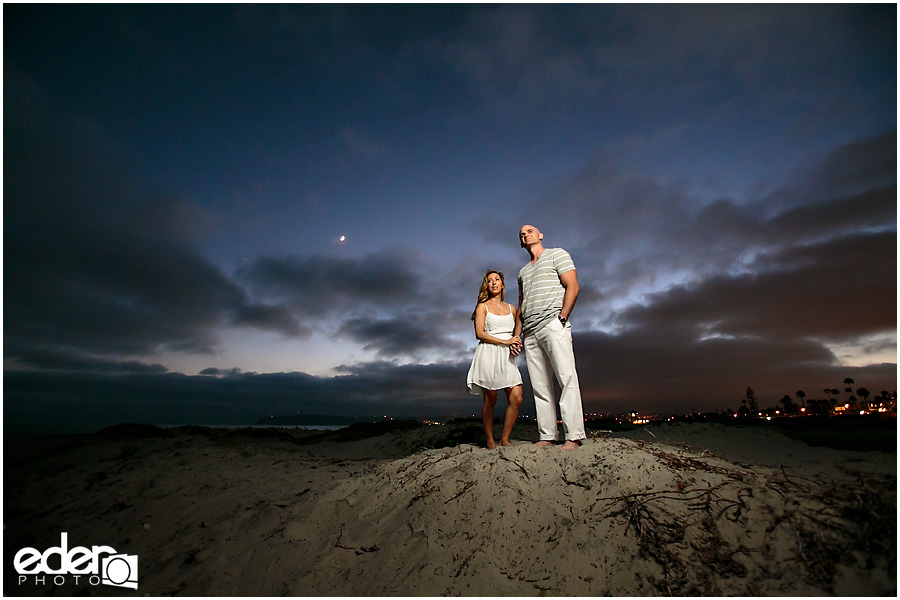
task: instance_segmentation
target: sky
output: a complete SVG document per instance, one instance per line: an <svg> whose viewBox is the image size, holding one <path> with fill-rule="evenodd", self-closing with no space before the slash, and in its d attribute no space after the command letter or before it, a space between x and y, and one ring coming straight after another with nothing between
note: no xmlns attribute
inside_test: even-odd
<svg viewBox="0 0 900 600"><path fill-rule="evenodd" d="M504 271L507 301L517 303L516 274L529 258L516 239L524 223L542 230L546 247L564 247L575 260L581 292L570 320L586 413L668 413L736 409L750 386L764 407L801 389L810 400L850 379L873 394L897 389L897 9L895 4L761 5L470 4L430 5L58 5L3 4L4 431L89 430L120 422L249 424L266 415L317 414L427 418L479 414L482 399L466 394L465 377L477 342L470 317L485 270ZM518 359L526 381L523 414L534 414L524 357Z"/></svg>

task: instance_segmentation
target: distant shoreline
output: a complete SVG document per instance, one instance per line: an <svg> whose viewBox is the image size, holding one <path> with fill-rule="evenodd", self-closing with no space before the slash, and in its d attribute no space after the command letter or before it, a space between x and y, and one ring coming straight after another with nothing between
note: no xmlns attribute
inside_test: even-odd
<svg viewBox="0 0 900 600"><path fill-rule="evenodd" d="M303 427L312 426L327 426L331 427L348 426L360 422L371 422L380 418L373 416L367 416L363 417L321 414L309 414L279 415L269 414L271 415L261 417L252 425L257 426L299 426Z"/></svg>
<svg viewBox="0 0 900 600"><path fill-rule="evenodd" d="M164 429L174 429L182 427L200 427L212 429L243 429L247 428L258 429L303 429L319 431L332 431L342 429L349 426L349 424L320 424L316 425L310 424L303 425L297 424L274 424L270 423L262 424L258 423L254 424L204 424L183 423L179 424L160 424L154 426Z"/></svg>
<svg viewBox="0 0 900 600"><path fill-rule="evenodd" d="M588 418L585 424L588 431L621 434L667 423L698 424L702 423L717 424L738 430L747 428L774 431L811 446L824 447L840 450L897 452L897 424L895 415L856 415L785 417L773 419L735 418L718 415L655 418L646 423L632 423L625 419L610 417ZM253 430L261 432L269 430L287 430L315 432L322 434L349 430L353 433L379 430L385 427L402 427L416 424L423 427L467 422L481 432L480 417L447 417L437 420L407 417L345 417L326 415L307 415L286 417L264 417L253 423L207 424L186 423L178 424L119 423L106 425L92 430L70 431L56 431L51 428L41 431L32 429L4 431L4 436L10 438L81 435L94 435L106 430L146 430L168 431L184 428L197 428L226 431ZM516 426L528 431L535 427L533 418L521 415Z"/></svg>

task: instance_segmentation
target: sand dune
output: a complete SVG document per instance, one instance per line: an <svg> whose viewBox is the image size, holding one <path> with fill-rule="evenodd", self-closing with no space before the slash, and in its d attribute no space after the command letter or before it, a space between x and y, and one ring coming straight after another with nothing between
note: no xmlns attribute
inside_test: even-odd
<svg viewBox="0 0 900 600"><path fill-rule="evenodd" d="M532 447L530 427L515 431L521 441L495 452L479 448L477 424L463 422L436 427L378 425L319 435L289 430L252 431L117 429L101 435L45 440L6 440L4 521L5 595L118 594L122 589L101 585L38 585L31 579L21 584L11 567L13 554L23 546L44 548L59 544L59 531L66 531L71 545L105 544L140 558L139 595L416 595L518 596L541 595L896 595L896 454L849 452L810 447L772 432L704 425L649 428L617 436L597 435L574 453Z"/></svg>

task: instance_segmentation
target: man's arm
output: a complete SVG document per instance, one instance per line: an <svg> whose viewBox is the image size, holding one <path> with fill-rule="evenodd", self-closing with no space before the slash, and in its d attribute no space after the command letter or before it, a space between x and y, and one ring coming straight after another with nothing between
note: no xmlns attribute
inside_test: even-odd
<svg viewBox="0 0 900 600"><path fill-rule="evenodd" d="M523 327L522 312L523 298L523 294L521 285L521 281L519 281L519 297L518 306L516 310L515 325L513 336L514 338L519 340L519 343L509 347L512 355L512 356L516 356L520 353L522 348L521 343L521 335Z"/></svg>
<svg viewBox="0 0 900 600"><path fill-rule="evenodd" d="M523 330L524 324L522 310L524 297L523 284L521 277L517 278L519 296L518 299L518 304L515 321L514 337L520 337Z"/></svg>
<svg viewBox="0 0 900 600"><path fill-rule="evenodd" d="M577 278L577 274L576 270L570 270L560 275L560 281L565 290L562 309L560 313L561 318L568 319L573 309L580 290Z"/></svg>
<svg viewBox="0 0 900 600"><path fill-rule="evenodd" d="M522 331L523 327L522 307L523 303L523 296L520 288L518 307L517 306L516 317L515 322L514 337L519 337Z"/></svg>

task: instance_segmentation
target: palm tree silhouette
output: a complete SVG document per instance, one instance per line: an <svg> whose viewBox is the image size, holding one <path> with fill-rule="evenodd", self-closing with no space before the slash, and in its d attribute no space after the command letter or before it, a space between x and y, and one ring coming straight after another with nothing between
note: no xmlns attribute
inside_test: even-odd
<svg viewBox="0 0 900 600"><path fill-rule="evenodd" d="M754 392L751 387L748 387L746 393L746 403L750 411L754 413L753 416L756 416L758 409L758 404L757 399Z"/></svg>
<svg viewBox="0 0 900 600"><path fill-rule="evenodd" d="M794 414L797 412L797 406L789 395L785 394L779 401L783 406L785 415Z"/></svg>
<svg viewBox="0 0 900 600"><path fill-rule="evenodd" d="M804 400L806 395L804 391L802 390L798 390L795 394L796 397L801 400L801 404L804 408L806 406Z"/></svg>
<svg viewBox="0 0 900 600"><path fill-rule="evenodd" d="M855 408L856 399L853 393L852 384L853 386L854 380L851 378L845 378L844 382L848 387L843 390L850 395L849 402L850 406Z"/></svg>
<svg viewBox="0 0 900 600"><path fill-rule="evenodd" d="M862 398L863 408L867 410L869 409L868 398L870 393L865 387L859 387L856 392L859 397Z"/></svg>

